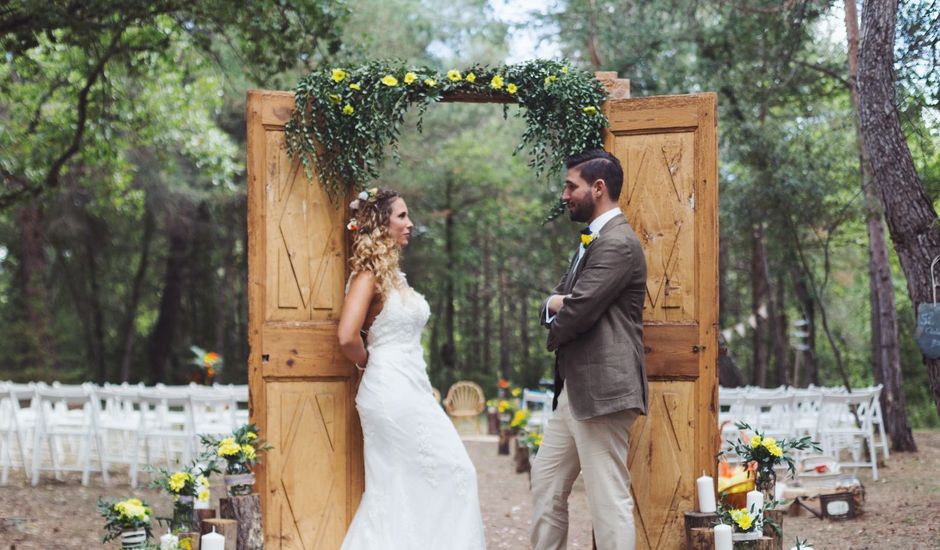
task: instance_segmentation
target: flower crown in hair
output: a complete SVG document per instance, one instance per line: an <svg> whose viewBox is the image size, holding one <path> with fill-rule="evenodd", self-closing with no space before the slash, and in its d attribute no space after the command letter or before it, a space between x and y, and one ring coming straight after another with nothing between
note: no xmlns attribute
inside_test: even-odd
<svg viewBox="0 0 940 550"><path fill-rule="evenodd" d="M378 188L374 187L369 189L361 191L358 195L356 199L349 204L349 208L354 211L358 211L361 206L365 206L368 202L374 200L376 197L378 192ZM360 227L354 215L346 226L348 231L358 231Z"/></svg>

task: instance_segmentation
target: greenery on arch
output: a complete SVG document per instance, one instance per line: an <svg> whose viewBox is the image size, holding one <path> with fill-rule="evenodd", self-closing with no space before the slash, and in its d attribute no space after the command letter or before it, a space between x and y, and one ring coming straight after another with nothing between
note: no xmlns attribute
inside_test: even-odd
<svg viewBox="0 0 940 550"><path fill-rule="evenodd" d="M531 164L537 177L563 165L564 159L573 154L602 145L602 132L608 123L600 107L606 96L603 86L592 74L571 68L564 61L534 60L518 64L491 67L476 65L464 70L452 69L444 73L425 67L413 67L399 61L374 61L358 68L335 67L318 70L301 79L295 89L295 109L285 128L288 152L300 158L308 174L316 167L320 182L334 199L350 186L365 188L370 181L376 178L387 147L396 148L401 124L409 108L417 106L419 131L422 116L429 105L447 98L490 98L504 101L505 109L513 103L522 107L518 115L525 119L526 127L517 150L527 149L532 155Z"/></svg>

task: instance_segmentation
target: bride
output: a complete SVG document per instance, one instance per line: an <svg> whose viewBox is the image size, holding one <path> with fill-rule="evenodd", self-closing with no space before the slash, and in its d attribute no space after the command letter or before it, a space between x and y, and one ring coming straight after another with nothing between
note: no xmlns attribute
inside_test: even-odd
<svg viewBox="0 0 940 550"><path fill-rule="evenodd" d="M356 401L364 437L365 492L342 546L342 550L400 549L405 550L478 550L485 547L475 470L454 427L433 396L421 345L421 333L431 313L427 301L409 286L399 268L400 250L409 243L413 226L405 202L398 193L384 188L361 192L358 200L350 204L355 214L347 227L354 235L350 279L338 329L339 342L344 355L355 364L361 375Z"/></svg>

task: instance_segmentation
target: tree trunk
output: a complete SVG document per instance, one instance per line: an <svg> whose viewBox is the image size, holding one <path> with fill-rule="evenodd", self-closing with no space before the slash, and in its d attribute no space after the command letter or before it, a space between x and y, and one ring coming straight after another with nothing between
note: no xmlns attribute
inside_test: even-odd
<svg viewBox="0 0 940 550"><path fill-rule="evenodd" d="M861 184L864 192L866 221L869 244L869 271L870 283L872 363L876 382L882 384L881 405L886 429L892 440L892 447L898 451L917 451L906 411L906 398L903 392L897 317L887 244L885 239L881 206L872 178L871 165L864 146L864 140L858 118L856 117L856 133L861 176ZM857 82L858 30L856 0L845 0L845 16L848 44L849 86L853 110L858 113L859 108Z"/></svg>
<svg viewBox="0 0 940 550"><path fill-rule="evenodd" d="M815 301L802 269L795 257L788 262L791 266L791 275L793 282L794 292L797 299L806 324L801 327L795 327L808 335L803 343L807 349L797 351L797 360L794 369L792 384L798 387L805 387L811 384L818 385L818 364L816 358L816 314ZM801 372L805 373L801 377Z"/></svg>
<svg viewBox="0 0 940 550"><path fill-rule="evenodd" d="M752 346L752 384L761 387L765 387L768 362L768 349L766 337L767 323L760 314L761 309L766 307L769 290L769 283L766 277L763 227L759 222L753 226L751 245L752 243L751 266L751 314L756 322L753 327Z"/></svg>
<svg viewBox="0 0 940 550"><path fill-rule="evenodd" d="M483 231L483 283L481 295L481 304L483 320L483 328L484 340L482 344L482 362L484 370L489 373L493 372L494 364L492 358L492 349L494 340L491 336L493 332L493 289L491 257L492 253L491 240L488 229L485 225Z"/></svg>
<svg viewBox="0 0 940 550"><path fill-rule="evenodd" d="M179 214L169 221L169 243L164 280L157 321L151 334L148 346L148 355L151 383L167 381L173 348L176 343L176 328L180 321L181 305L186 265L192 240L192 221L190 216ZM191 210L190 204L185 210Z"/></svg>
<svg viewBox="0 0 940 550"><path fill-rule="evenodd" d="M512 379L511 366L511 332L509 295L507 285L507 275L505 271L501 269L497 275L499 286L499 319L498 323L500 336L499 339L500 344L499 363L500 374L502 378Z"/></svg>
<svg viewBox="0 0 940 550"><path fill-rule="evenodd" d="M447 265L445 283L444 324L445 328L444 341L441 350L441 358L445 368L452 371L456 368L455 303L455 286L453 269L456 260L455 256L454 229L455 222L454 218L453 191L453 184L452 180L447 180L445 188L446 206L445 229L445 256L447 260Z"/></svg>
<svg viewBox="0 0 940 550"><path fill-rule="evenodd" d="M778 280L774 292L770 294L771 298L768 315L772 329L774 350L774 359L776 370L776 385L789 385L791 381L790 372L790 350L788 336L788 321L785 306L784 284L782 280Z"/></svg>
<svg viewBox="0 0 940 550"><path fill-rule="evenodd" d="M105 358L104 325L103 314L101 303L101 289L98 281L97 236L94 226L94 221L91 217L86 215L87 228L85 236L85 259L89 286L88 303L91 316L92 339L91 344L93 366L95 367L97 383L102 384L106 381L108 376Z"/></svg>
<svg viewBox="0 0 940 550"><path fill-rule="evenodd" d="M145 206L143 233L140 256L137 268L131 288L131 294L128 299L124 318L121 329L121 336L118 341L122 347L121 354L120 377L121 382L129 382L133 350L133 345L135 333L135 321L144 279L149 266L149 259L155 224L153 215L149 208Z"/></svg>
<svg viewBox="0 0 940 550"><path fill-rule="evenodd" d="M47 291L43 279L47 263L44 248L43 213L38 199L34 198L26 202L18 212L17 221L20 238L18 243L13 243L18 253L19 261L15 285L19 290L19 307L14 309L16 315L24 321L21 339L16 343L18 368L31 368L41 372L53 365L53 343L49 331L50 319Z"/></svg>

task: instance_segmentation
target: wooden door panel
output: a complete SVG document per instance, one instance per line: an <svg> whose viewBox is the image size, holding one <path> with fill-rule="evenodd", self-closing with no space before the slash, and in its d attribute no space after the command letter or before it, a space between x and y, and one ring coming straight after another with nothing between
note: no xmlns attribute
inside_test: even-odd
<svg viewBox="0 0 940 550"><path fill-rule="evenodd" d="M714 474L717 449L716 393L717 389L717 157L714 94L610 100L604 107L611 124L604 144L624 165L624 184L619 204L644 247L648 269L647 298L644 308L644 343L650 387L649 415L637 421L632 431L629 463L636 506L638 549L671 549L684 547L683 514L696 508L695 480L703 470Z"/></svg>
<svg viewBox="0 0 940 550"><path fill-rule="evenodd" d="M292 93L253 91L248 95L249 257L249 377L251 401L251 418L274 447L256 471L261 498L266 546L282 550L338 548L361 498L364 482L361 433L354 405L355 369L337 350L336 327L342 304L346 276L345 201L331 202L317 180L307 180L300 163L286 154L284 128L294 104Z"/></svg>
<svg viewBox="0 0 940 550"><path fill-rule="evenodd" d="M679 549L684 543L684 512L689 501L694 498L694 483L687 483L694 476L694 456L687 442L694 437L694 405L695 383L688 381L650 381L651 398L648 415L637 420L631 434L631 443L628 465L631 473L633 493L637 502L636 515L637 538L638 548Z"/></svg>
<svg viewBox="0 0 940 550"><path fill-rule="evenodd" d="M347 405L348 391L343 382L313 382L287 381L267 384L267 412L270 440L275 447L267 455L267 487L276 512L273 518L280 526L277 540L272 545L276 548L339 548L345 534L347 523L344 508L334 504L349 500L346 472L351 468L346 452L348 432L348 420L344 412Z"/></svg>

